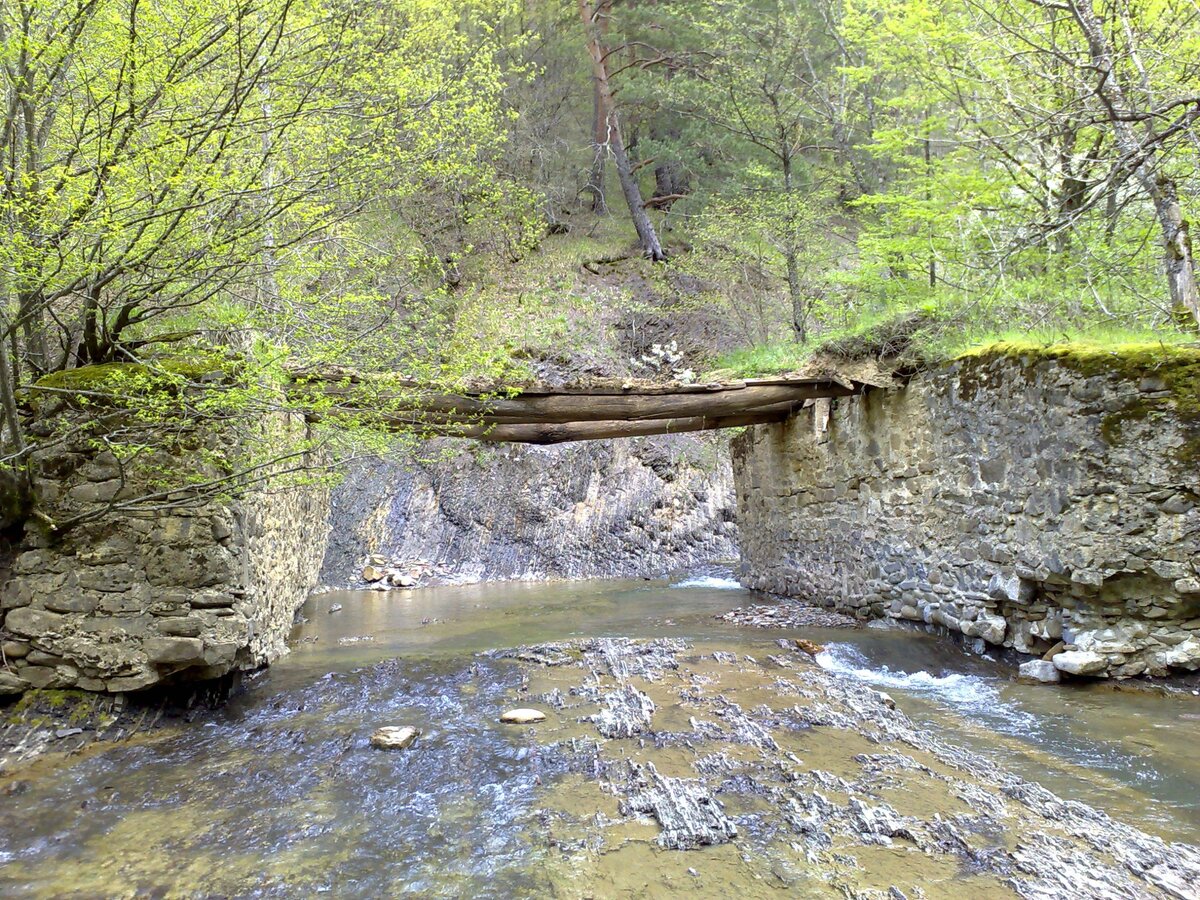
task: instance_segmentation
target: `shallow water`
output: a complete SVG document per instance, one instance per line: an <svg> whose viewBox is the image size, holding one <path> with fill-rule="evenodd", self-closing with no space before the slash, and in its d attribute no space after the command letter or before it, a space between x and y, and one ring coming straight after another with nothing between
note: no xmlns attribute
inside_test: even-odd
<svg viewBox="0 0 1200 900"><path fill-rule="evenodd" d="M516 703L521 676L512 664L475 655L484 650L579 637L681 637L706 647L764 656L780 637L804 637L827 645L820 665L887 691L915 721L1003 762L1010 769L1167 839L1200 844L1200 755L1195 752L1200 699L1086 688L1020 685L1009 679L1009 671L941 639L905 630L773 630L737 628L712 619L734 607L762 600L710 576L688 582L635 581L459 586L407 591L323 594L308 601L290 653L226 709L205 721L100 752L26 781L21 792L1 798L0 893L5 896L370 896L580 896L562 880L561 859L547 848L544 798L568 792L574 777L555 750L495 722L498 712ZM412 751L381 754L366 743L371 731L382 724L416 724L424 733ZM654 854L638 845L621 853L653 866ZM742 892L755 897L758 875L747 869ZM728 878L745 864L732 854ZM597 883L594 896L614 896Z"/></svg>

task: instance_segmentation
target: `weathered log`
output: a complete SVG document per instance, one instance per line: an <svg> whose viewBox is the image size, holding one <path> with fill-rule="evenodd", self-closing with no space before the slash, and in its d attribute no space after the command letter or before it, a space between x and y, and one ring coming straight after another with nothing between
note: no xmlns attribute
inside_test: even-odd
<svg viewBox="0 0 1200 900"><path fill-rule="evenodd" d="M352 387L333 385L322 387L315 396L345 401L345 409L370 407L385 415L401 417L413 412L437 424L437 416L450 416L465 422L472 419L498 424L564 424L580 422L637 421L702 417L711 418L742 414L823 397L847 396L857 392L855 387L829 381L788 384L740 385L706 392L599 394L557 393L522 393L512 397L481 397L476 395L428 394L395 395L359 391Z"/></svg>
<svg viewBox="0 0 1200 900"><path fill-rule="evenodd" d="M506 424L463 426L433 426L429 430L450 435L476 439L484 442L517 443L548 445L567 442L693 432L782 422L798 408L800 404L782 404L761 411L729 416L664 419L589 421L566 423Z"/></svg>

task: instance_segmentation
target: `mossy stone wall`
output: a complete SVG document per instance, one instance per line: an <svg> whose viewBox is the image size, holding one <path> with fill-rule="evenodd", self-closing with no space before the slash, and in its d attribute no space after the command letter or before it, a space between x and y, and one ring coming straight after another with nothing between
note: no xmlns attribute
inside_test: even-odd
<svg viewBox="0 0 1200 900"><path fill-rule="evenodd" d="M949 629L979 642L1050 658L1064 674L1129 676L1200 668L1200 479L1195 452L1200 444L1200 349L1147 346L1114 349L1001 344L979 350L913 379L905 389L815 406L783 425L755 427L734 442L734 463L745 580L749 586L856 612L860 617L891 617Z"/></svg>

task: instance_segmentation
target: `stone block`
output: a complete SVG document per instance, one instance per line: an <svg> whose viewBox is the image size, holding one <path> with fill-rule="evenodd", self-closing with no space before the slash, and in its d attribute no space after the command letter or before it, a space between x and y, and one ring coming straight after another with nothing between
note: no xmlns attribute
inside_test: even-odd
<svg viewBox="0 0 1200 900"><path fill-rule="evenodd" d="M1061 679L1060 671L1052 662L1041 660L1029 660L1019 665L1019 674L1022 679L1040 683L1058 683Z"/></svg>
<svg viewBox="0 0 1200 900"><path fill-rule="evenodd" d="M197 638L181 637L151 637L143 641L143 650L150 662L156 665L178 665L199 664L204 662L204 643Z"/></svg>
<svg viewBox="0 0 1200 900"><path fill-rule="evenodd" d="M34 609L29 607L23 607L9 611L4 620L5 627L14 634L25 637L36 638L62 633L67 621L65 617L59 614L43 610Z"/></svg>
<svg viewBox="0 0 1200 900"><path fill-rule="evenodd" d="M133 568L126 564L116 564L84 568L78 574L79 583L81 587L102 592L112 592L119 593L131 589L139 579Z"/></svg>
<svg viewBox="0 0 1200 900"><path fill-rule="evenodd" d="M61 594L56 596L48 597L44 603L44 607L50 611L65 614L69 613L88 614L94 612L97 606L97 599L93 596L89 596L85 594Z"/></svg>
<svg viewBox="0 0 1200 900"><path fill-rule="evenodd" d="M108 692L118 693L141 690L151 686L159 681L159 676L155 671L145 670L135 674L109 678L104 680L105 688Z"/></svg>
<svg viewBox="0 0 1200 900"><path fill-rule="evenodd" d="M204 590L195 592L190 598L190 605L197 609L212 609L232 607L236 599L229 593L211 590Z"/></svg>
<svg viewBox="0 0 1200 900"><path fill-rule="evenodd" d="M0 696L10 696L22 694L31 686L29 683L12 671L0 669Z"/></svg>
<svg viewBox="0 0 1200 900"><path fill-rule="evenodd" d="M204 623L201 619L189 616L181 617L166 617L160 618L157 624L158 631L163 635L181 637L198 637L204 629Z"/></svg>
<svg viewBox="0 0 1200 900"><path fill-rule="evenodd" d="M40 689L57 686L59 682L59 676L54 667L29 665L22 668L20 677L31 687Z"/></svg>
<svg viewBox="0 0 1200 900"><path fill-rule="evenodd" d="M1106 656L1091 651L1075 650L1061 652L1054 656L1052 663L1059 671L1074 675L1098 675L1106 671L1108 667L1108 660Z"/></svg>

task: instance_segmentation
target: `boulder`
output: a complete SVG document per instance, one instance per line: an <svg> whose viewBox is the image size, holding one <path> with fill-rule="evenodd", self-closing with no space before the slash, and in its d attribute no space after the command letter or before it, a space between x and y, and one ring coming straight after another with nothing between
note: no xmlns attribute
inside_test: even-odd
<svg viewBox="0 0 1200 900"><path fill-rule="evenodd" d="M500 718L501 722L507 724L530 724L545 721L546 715L540 711L526 708L520 708L507 711L502 714Z"/></svg>
<svg viewBox="0 0 1200 900"><path fill-rule="evenodd" d="M1061 679L1060 673L1052 661L1040 660L1030 660L1021 664L1019 668L1019 675L1021 679L1040 683L1058 683Z"/></svg>
<svg viewBox="0 0 1200 900"><path fill-rule="evenodd" d="M365 582L376 582L384 578L386 574L384 570L373 565L366 565L362 571L362 577Z"/></svg>
<svg viewBox="0 0 1200 900"><path fill-rule="evenodd" d="M412 745L420 734L420 730L409 726L386 726L378 729L371 735L370 742L372 746L381 749L405 749Z"/></svg>
<svg viewBox="0 0 1200 900"><path fill-rule="evenodd" d="M1061 652L1054 656L1052 663L1059 671L1074 675L1089 675L1103 673L1108 665L1107 657L1096 652L1075 650Z"/></svg>

